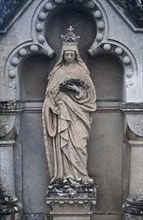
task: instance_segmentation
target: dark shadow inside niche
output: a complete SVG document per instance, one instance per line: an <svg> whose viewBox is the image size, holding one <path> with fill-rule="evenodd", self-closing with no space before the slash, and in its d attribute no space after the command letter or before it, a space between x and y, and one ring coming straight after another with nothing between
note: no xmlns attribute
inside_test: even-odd
<svg viewBox="0 0 143 220"><path fill-rule="evenodd" d="M91 73L91 77L93 81L96 88L97 98L97 100L110 100L121 101L123 96L123 77L124 69L122 65L120 60L116 57L112 55L108 54L101 54L92 58L88 58L87 63L87 65Z"/></svg>
<svg viewBox="0 0 143 220"><path fill-rule="evenodd" d="M25 100L43 100L45 95L45 92L48 80L47 82L47 79L48 75L51 70L52 66L52 61L47 57L43 55L35 54L35 55L27 57L24 59L23 60L20 64L19 73L20 71L20 99Z"/></svg>
<svg viewBox="0 0 143 220"><path fill-rule="evenodd" d="M74 28L74 32L75 34L80 36L79 43L79 51L82 58L83 58L85 62L87 58L87 50L89 49L93 42L96 36L96 25L93 16L84 7L80 5L79 6L72 4L68 4L71 6L60 6L56 9L49 13L48 19L46 23L46 37L48 42L52 49L56 52L58 58L60 53L62 44L61 35L65 35L67 33L67 29L70 25Z"/></svg>

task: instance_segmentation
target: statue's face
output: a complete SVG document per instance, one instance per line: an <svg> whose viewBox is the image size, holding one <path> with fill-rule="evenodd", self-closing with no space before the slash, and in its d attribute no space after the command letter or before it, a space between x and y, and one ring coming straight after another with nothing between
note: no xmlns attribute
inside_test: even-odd
<svg viewBox="0 0 143 220"><path fill-rule="evenodd" d="M75 60L75 55L76 57L75 52L75 51L70 50L66 50L64 53L64 58L65 62L69 64L74 62Z"/></svg>

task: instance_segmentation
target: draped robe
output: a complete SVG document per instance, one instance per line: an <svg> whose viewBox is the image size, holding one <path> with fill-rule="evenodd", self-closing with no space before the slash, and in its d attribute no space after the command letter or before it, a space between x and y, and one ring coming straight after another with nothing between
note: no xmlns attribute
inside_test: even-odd
<svg viewBox="0 0 143 220"><path fill-rule="evenodd" d="M74 179L80 178L84 180L88 180L89 178L87 171L87 140L89 137L89 133L91 126L91 113L96 110L96 95L94 86L91 79L88 71L85 67L85 64L83 65L76 62L72 67L64 66L63 64L58 66L53 70L47 86L47 91L44 102L43 107L42 113L43 121L44 137L46 153L48 162L49 169L52 181L57 179L66 177L70 177ZM60 91L60 84L65 82L65 80L69 80L72 79L79 79L88 86L83 87L79 84L80 93L78 94L70 90L66 92ZM58 106L60 113L56 114L53 110L54 105Z"/></svg>

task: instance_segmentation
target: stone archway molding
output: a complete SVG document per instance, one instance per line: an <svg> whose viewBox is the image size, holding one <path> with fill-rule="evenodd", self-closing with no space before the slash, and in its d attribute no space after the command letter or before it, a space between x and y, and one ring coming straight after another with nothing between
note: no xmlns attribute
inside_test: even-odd
<svg viewBox="0 0 143 220"><path fill-rule="evenodd" d="M124 102L128 102L132 97L133 92L131 91L134 89L135 89L137 83L138 73L137 63L135 58L133 54L125 45L118 41L116 41L112 39L104 39L101 43L97 45L96 43L92 45L88 52L92 57L96 56L98 54L102 53L102 54L106 53L107 54L111 54L119 59L123 67L124 72L123 83L123 90L122 99Z"/></svg>
<svg viewBox="0 0 143 220"><path fill-rule="evenodd" d="M92 15L95 21L97 28L97 33L93 43L87 52L92 56L93 56L99 53L111 53L115 56L119 58L124 68L125 75L124 80L124 95L123 100L127 101L130 94L130 89L136 86L137 76L138 71L136 61L133 55L129 49L123 44L112 39L108 39L108 20L105 11L101 5L98 0L93 0L89 1L83 0L56 0L48 1L50 0L45 0L41 1L34 13L31 23L31 36L32 40L19 45L12 51L7 60L5 67L5 76L9 100L14 100L19 99L18 71L19 64L22 59L27 56L37 53L41 53L46 55L51 58L54 54L54 50L51 48L46 39L45 26L50 12L55 9L62 5L70 7L71 3L78 6L80 5L88 10Z"/></svg>
<svg viewBox="0 0 143 220"><path fill-rule="evenodd" d="M100 0L92 0L88 1L84 0L56 0L48 1L50 0L45 0L40 2L37 8L34 12L31 23L31 40L23 43L17 46L9 55L6 62L5 67L5 75L6 89L8 100L2 100L0 108L2 113L4 111L11 112L11 114L5 117L1 116L2 118L2 124L0 136L3 137L7 135L13 128L15 123L15 116L17 111L21 111L23 108L23 104L18 101L20 99L19 78L18 71L20 62L26 57L32 55L41 53L51 58L54 54L54 50L51 48L46 39L45 29L46 21L51 11L58 8L61 5L69 7L73 4L79 6L86 9L93 17L97 26L97 33L93 43L89 49L88 52L91 56L95 56L99 53L109 53L119 58L121 62L124 67L124 79L123 100L128 103L133 92L131 91L135 88L138 74L137 66L135 58L131 51L123 44L112 39L108 39L108 29L109 25L107 16L104 9L99 1Z"/></svg>

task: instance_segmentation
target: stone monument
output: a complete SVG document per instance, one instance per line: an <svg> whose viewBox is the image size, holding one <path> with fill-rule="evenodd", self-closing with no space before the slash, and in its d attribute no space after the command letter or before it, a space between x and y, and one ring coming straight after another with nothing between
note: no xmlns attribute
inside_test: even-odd
<svg viewBox="0 0 143 220"><path fill-rule="evenodd" d="M0 124L0 188L1 192L0 199L0 220L51 220L51 215L58 220L89 219L92 213L92 220L143 220L143 64L142 40L143 42L142 0L107 0L35 0L14 0L0 1ZM78 36L68 41L63 35L63 46L60 38L61 34L65 34L67 28L71 25L75 29L75 33L80 36L77 49ZM90 119L91 110L95 111L95 100L88 99L90 95L95 98L95 91L92 83L96 86L97 106L96 113L92 115L92 129L90 130ZM91 177L95 180L98 196L96 201L96 191ZM46 201L52 205L47 205L45 201L45 193L48 187ZM49 77L48 89L46 90L48 73L51 73ZM45 126L45 145L43 135L43 125ZM43 101L45 108L43 112L43 123L42 122L42 113ZM97 201L96 205L92 207L91 214L91 205ZM88 138L88 145L86 153L86 142ZM89 77L89 70L91 74L92 82ZM58 63L56 57L60 57ZM45 152L46 144L47 159ZM71 27L69 32L73 32ZM70 144L68 148L66 143ZM47 166L48 159L49 170ZM86 96L87 101L85 106Z"/></svg>
<svg viewBox="0 0 143 220"><path fill-rule="evenodd" d="M54 220L67 219L75 220L83 219L85 220L90 219L90 209L91 203L96 203L96 191L93 180L89 177L86 166L87 166L87 140L89 137L89 133L91 126L91 113L96 110L96 94L95 89L90 77L90 73L80 56L78 51L77 42L79 36L76 36L73 31L74 30L71 26L68 28L68 32L64 37L62 34L63 44L61 54L58 61L49 75L49 79L44 102L42 114L43 118L44 138L47 157L51 179L47 194L47 204L52 203Z"/></svg>

